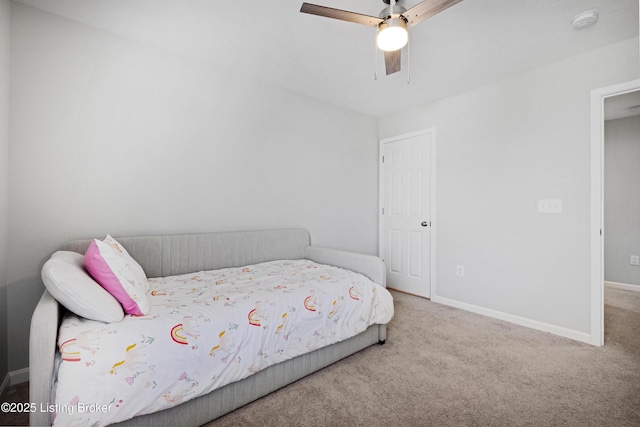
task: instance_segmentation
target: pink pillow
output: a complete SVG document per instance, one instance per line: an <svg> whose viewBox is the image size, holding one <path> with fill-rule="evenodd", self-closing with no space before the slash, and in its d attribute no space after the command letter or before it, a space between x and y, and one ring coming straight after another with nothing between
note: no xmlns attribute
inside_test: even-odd
<svg viewBox="0 0 640 427"><path fill-rule="evenodd" d="M85 254L84 261L85 266L93 278L116 299L121 303L126 313L133 315L147 315L151 306L148 295L148 284L146 276L140 265L136 262L116 240L108 235L103 242L95 239L90 245Z"/></svg>

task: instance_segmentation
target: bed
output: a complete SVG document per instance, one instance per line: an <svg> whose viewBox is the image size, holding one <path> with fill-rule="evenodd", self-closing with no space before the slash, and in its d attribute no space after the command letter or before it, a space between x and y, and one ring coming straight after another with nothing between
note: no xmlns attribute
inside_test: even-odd
<svg viewBox="0 0 640 427"><path fill-rule="evenodd" d="M150 314L140 317L128 316L121 322L110 324L88 320L66 312L46 290L33 314L30 341L30 398L37 408L31 415L32 425L50 425L53 417L59 425L185 425L201 425L360 350L386 339L386 324L394 313L386 291L384 263L376 257L311 246L308 231L300 229L117 238L143 268L149 280L152 305ZM90 393L70 385L68 377L90 382L91 371L97 372L96 376L103 389ZM84 254L92 239L66 243L62 249ZM148 356L169 356L176 362L171 368L158 368L162 362ZM381 312L365 307L364 301L385 300ZM236 320L218 320L214 315L225 311L235 314ZM148 394L156 404L136 403L136 395ZM135 322L146 326L134 333L125 329L126 324ZM305 321L323 317L324 323L319 327ZM159 321L159 330L149 327L151 317ZM113 336L125 337L120 341L108 341ZM112 352L100 360L97 356L107 351ZM249 349L249 353L239 354L239 348ZM133 394L120 397L125 389ZM241 367L237 359L249 364ZM189 358L198 352L200 359ZM267 293L257 294L259 287Z"/></svg>

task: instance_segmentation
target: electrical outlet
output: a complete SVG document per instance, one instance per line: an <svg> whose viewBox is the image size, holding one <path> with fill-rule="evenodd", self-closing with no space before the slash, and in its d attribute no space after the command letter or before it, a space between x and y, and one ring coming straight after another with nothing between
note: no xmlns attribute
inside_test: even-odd
<svg viewBox="0 0 640 427"><path fill-rule="evenodd" d="M462 265L457 265L456 272L458 276L464 277L465 273L464 270L464 266Z"/></svg>
<svg viewBox="0 0 640 427"><path fill-rule="evenodd" d="M557 214L562 213L562 199L538 199L538 213L553 213Z"/></svg>
<svg viewBox="0 0 640 427"><path fill-rule="evenodd" d="M630 258L630 264L636 266L640 266L640 256L635 255L631 255Z"/></svg>

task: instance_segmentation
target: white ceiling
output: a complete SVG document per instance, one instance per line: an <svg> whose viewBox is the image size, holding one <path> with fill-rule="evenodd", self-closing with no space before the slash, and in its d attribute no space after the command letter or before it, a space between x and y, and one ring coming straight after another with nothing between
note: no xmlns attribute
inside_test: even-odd
<svg viewBox="0 0 640 427"><path fill-rule="evenodd" d="M15 0L21 3L133 39L207 61L267 80L286 88L360 112L378 117L478 87L539 66L638 36L638 0L465 0L411 29L411 83L407 84L406 48L403 52L403 71L390 76L384 75L382 54L378 58L378 80L374 80L375 60L375 29L357 24L299 13L302 0L234 0L225 2L210 0ZM385 5L379 0L310 0L314 3L376 16ZM592 27L574 31L570 23L572 17L582 11L594 8L600 11L599 21ZM420 0L406 0L400 3L409 8Z"/></svg>

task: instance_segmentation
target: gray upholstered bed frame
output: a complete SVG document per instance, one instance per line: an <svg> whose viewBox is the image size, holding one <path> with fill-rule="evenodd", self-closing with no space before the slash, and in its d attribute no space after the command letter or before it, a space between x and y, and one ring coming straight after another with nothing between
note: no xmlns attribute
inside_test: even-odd
<svg viewBox="0 0 640 427"><path fill-rule="evenodd" d="M116 237L133 257L142 265L148 277L159 277L229 267L234 267L281 259L307 259L320 263L341 267L364 274L378 284L387 285L384 263L377 257L311 246L309 234L305 229L272 230L136 237ZM386 325L373 325L362 333L352 338L272 366L249 377L167 410L137 417L117 425L136 426L199 426L367 347L386 340ZM53 402L52 398L57 350L57 333L63 309L51 295L45 290L34 312L31 323L29 359L30 402L35 403L38 410L31 414L30 423L38 426L51 424L50 413L40 411L40 407ZM61 249L84 253L91 240L79 240L66 243Z"/></svg>

